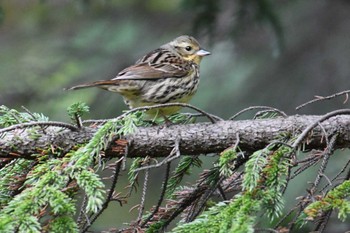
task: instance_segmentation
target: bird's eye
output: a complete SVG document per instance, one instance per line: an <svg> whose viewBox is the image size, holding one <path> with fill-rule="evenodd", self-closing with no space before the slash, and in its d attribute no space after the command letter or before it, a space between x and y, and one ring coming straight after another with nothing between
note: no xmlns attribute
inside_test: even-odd
<svg viewBox="0 0 350 233"><path fill-rule="evenodd" d="M186 51L191 51L192 49L192 47L191 46L187 46L186 48L185 46Z"/></svg>

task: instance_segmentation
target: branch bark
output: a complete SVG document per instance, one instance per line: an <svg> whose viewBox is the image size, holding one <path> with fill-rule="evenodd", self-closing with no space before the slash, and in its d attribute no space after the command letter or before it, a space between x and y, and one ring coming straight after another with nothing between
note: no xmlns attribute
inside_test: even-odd
<svg viewBox="0 0 350 233"><path fill-rule="evenodd" d="M224 121L220 121L216 123L200 123L185 125L174 125L167 127L156 127L138 128L137 132L114 140L105 152L106 156L113 157L119 157L124 156L126 146L128 146L128 157L142 157L146 156L157 157L163 157L169 155L174 146L175 140L180 139L179 147L181 154L192 155L218 153L229 147L234 145L239 134L239 146L241 150L250 151L254 151L262 148L282 134L296 135L300 133L308 126L321 118L323 116L302 116L296 115L283 118L256 120ZM35 130L32 128L18 129L6 132L0 135L0 157L19 157L31 159L32 154L39 154L44 150L51 148L58 148L66 152L72 149L75 145L86 143L92 138L98 127L87 127L83 128L78 131L72 131L68 129L63 129L59 127L47 127L44 132L39 129ZM326 145L326 141L324 137L338 133L338 138L334 148L348 148L350 145L350 116L344 115L339 115L331 118L321 123L322 127L316 126L306 139L306 149L323 149ZM323 135L325 131L329 135Z"/></svg>

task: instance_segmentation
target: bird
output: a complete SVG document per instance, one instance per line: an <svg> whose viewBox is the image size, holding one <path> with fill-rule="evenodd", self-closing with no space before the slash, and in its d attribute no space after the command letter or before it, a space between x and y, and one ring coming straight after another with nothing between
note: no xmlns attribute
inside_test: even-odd
<svg viewBox="0 0 350 233"><path fill-rule="evenodd" d="M93 87L98 87L108 91L119 93L123 98L126 105L131 109L147 106L169 103L188 103L196 92L198 87L200 74L199 69L201 61L204 56L210 55L210 52L202 48L199 43L194 37L186 35L182 35L148 53L138 60L135 64L128 67L119 72L114 79L107 80L103 80L77 85L67 89L74 90ZM165 118L179 111L182 106L169 106L146 111L147 119L153 119L162 116Z"/></svg>

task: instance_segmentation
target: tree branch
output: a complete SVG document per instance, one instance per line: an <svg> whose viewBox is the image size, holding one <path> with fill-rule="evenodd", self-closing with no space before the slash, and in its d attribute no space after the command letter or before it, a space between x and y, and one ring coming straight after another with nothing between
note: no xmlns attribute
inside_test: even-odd
<svg viewBox="0 0 350 233"><path fill-rule="evenodd" d="M283 118L231 121L219 121L215 123L200 123L185 125L173 125L166 127L144 127L138 128L134 134L124 136L123 138L116 138L112 144L108 146L105 155L111 157L123 157L127 146L129 144L128 153L128 157L138 157L142 156L159 157L164 157L169 155L173 149L174 141L178 138L182 139L178 149L184 154L193 155L215 153L220 152L236 143L238 132L240 140L239 146L242 151L254 151L262 148L282 134L286 134L294 135L299 134L306 128L321 119L323 116L302 116L296 115ZM72 149L75 145L88 142L93 136L100 126L88 127L73 131L69 129L56 126L50 126L46 127L46 134L43 134L30 128L16 128L5 132L0 135L0 157L24 158L31 159L33 154L40 154L42 150L46 150L50 148L57 149L67 152ZM329 118L321 123L322 127L318 125L305 137L306 149L323 149L326 145L326 141L322 139L325 130L330 135L338 133L338 138L335 144L335 148L346 148L350 146L350 116L346 115L340 115Z"/></svg>

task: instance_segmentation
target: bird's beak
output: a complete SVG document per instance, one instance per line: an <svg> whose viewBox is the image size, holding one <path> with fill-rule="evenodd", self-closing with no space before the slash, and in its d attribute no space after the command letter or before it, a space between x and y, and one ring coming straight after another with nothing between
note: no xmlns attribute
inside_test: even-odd
<svg viewBox="0 0 350 233"><path fill-rule="evenodd" d="M211 53L203 49L201 49L195 53L197 54L195 55L202 56L206 56L211 54Z"/></svg>

